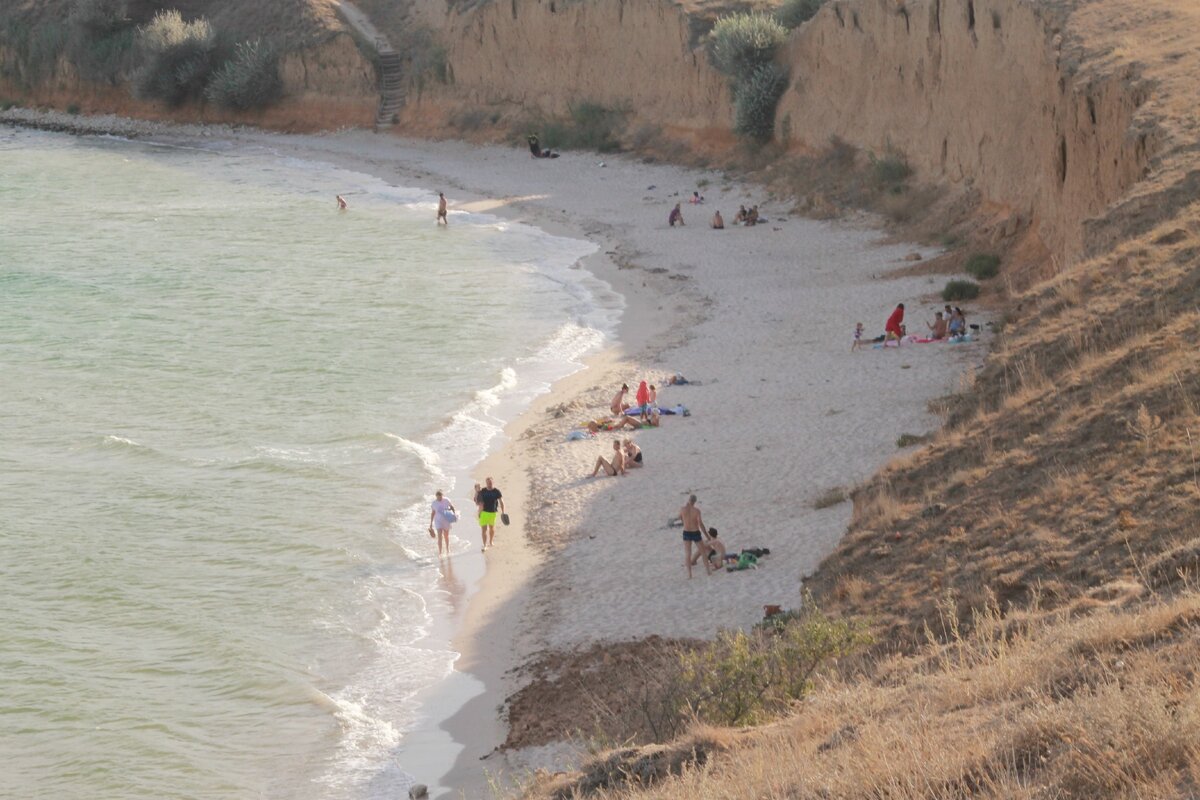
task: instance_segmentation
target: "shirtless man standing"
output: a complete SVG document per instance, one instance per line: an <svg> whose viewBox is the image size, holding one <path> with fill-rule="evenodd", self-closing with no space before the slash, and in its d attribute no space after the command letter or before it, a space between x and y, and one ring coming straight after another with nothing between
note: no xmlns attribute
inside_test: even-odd
<svg viewBox="0 0 1200 800"><path fill-rule="evenodd" d="M447 201L443 193L439 192L439 197L437 213L437 223L448 225L447 212Z"/></svg>
<svg viewBox="0 0 1200 800"><path fill-rule="evenodd" d="M697 546L699 554L704 562L707 574L712 574L713 569L710 561L707 557L707 547L701 535L707 536L708 532L701 517L701 513L697 506L697 498L693 493L689 498L688 503L679 511L679 516L683 523L683 538L685 550L685 565L689 579L692 579L692 546L694 542Z"/></svg>

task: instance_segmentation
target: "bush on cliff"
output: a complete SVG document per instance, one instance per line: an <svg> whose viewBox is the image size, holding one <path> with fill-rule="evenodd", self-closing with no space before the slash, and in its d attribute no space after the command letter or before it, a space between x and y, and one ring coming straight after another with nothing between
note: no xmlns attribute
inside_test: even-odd
<svg viewBox="0 0 1200 800"><path fill-rule="evenodd" d="M736 92L734 132L756 141L763 142L767 141L773 136L776 107L787 85L787 79L782 69L772 62L759 67L750 79Z"/></svg>
<svg viewBox="0 0 1200 800"><path fill-rule="evenodd" d="M93 39L99 39L132 27L132 22L129 17L127 0L74 0L68 19L73 28Z"/></svg>
<svg viewBox="0 0 1200 800"><path fill-rule="evenodd" d="M812 18L827 0L787 0L776 10L775 17L786 29L791 30Z"/></svg>
<svg viewBox="0 0 1200 800"><path fill-rule="evenodd" d="M772 62L777 50L786 38L787 33L783 26L772 17L763 14L740 13L719 19L710 34L709 43L710 58L715 67L731 79L736 92L740 86L751 80L759 68Z"/></svg>
<svg viewBox="0 0 1200 800"><path fill-rule="evenodd" d="M812 678L820 667L832 660L847 656L871 642L871 636L862 623L832 618L812 606L811 598L806 598L806 609L769 619L753 631L722 631L716 640L706 647L684 653L681 657L682 670L679 683L688 710L700 720L722 726L753 724L784 711L810 690Z"/></svg>
<svg viewBox="0 0 1200 800"><path fill-rule="evenodd" d="M941 294L943 301L955 301L976 299L980 292L980 285L974 281L962 280L952 280L947 282Z"/></svg>
<svg viewBox="0 0 1200 800"><path fill-rule="evenodd" d="M978 253L971 256L966 263L964 269L967 273L977 280L985 280L996 276L999 272L1000 258L993 254Z"/></svg>
<svg viewBox="0 0 1200 800"><path fill-rule="evenodd" d="M127 12L127 0L75 0L68 18L70 29L67 48L68 56L77 68L82 78L96 82L105 82L115 85L133 68L133 57L136 29Z"/></svg>
<svg viewBox="0 0 1200 800"><path fill-rule="evenodd" d="M283 92L283 82L280 75L278 49L259 39L238 44L232 55L214 74L205 91L205 98L218 106L238 111L246 111L268 107L280 99Z"/></svg>
<svg viewBox="0 0 1200 800"><path fill-rule="evenodd" d="M215 38L212 27L204 18L186 23L178 10L159 11L150 23L138 30L138 46L140 66L134 76L134 90L137 97L162 101L174 106L201 97L214 66Z"/></svg>

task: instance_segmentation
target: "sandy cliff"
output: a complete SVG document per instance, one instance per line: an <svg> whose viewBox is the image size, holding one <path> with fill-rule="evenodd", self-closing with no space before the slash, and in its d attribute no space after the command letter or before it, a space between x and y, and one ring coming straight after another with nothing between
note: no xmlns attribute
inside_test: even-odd
<svg viewBox="0 0 1200 800"><path fill-rule="evenodd" d="M793 80L778 108L776 133L791 148L821 148L834 136L879 154L892 150L906 158L924 180L974 190L1012 216L1009 231L1033 227L1055 258L1047 270L1060 269L1086 252L1084 222L1100 214L1145 174L1156 144L1155 129L1138 115L1152 88L1132 66L1087 46L1074 21L1078 4L1059 0L832 0L815 19L794 31L780 58ZM677 132L729 132L732 100L725 79L711 67L695 38L695 18L676 2L509 0L451 13L444 31L451 84L420 97L410 112L412 120L445 105L561 116L582 100L630 111L635 124L652 123Z"/></svg>
<svg viewBox="0 0 1200 800"><path fill-rule="evenodd" d="M1148 89L1128 67L1103 70L1088 66L1091 55L1073 37L1066 9L1020 0L836 0L794 35L784 56L794 78L778 109L779 128L801 144L819 145L833 134L880 153L892 149L904 155L925 180L976 187L987 199L1010 207L1025 220L1034 220L1044 241L1063 263L1073 261L1084 252L1082 221L1098 214L1142 176L1150 155L1149 131L1134 122Z"/></svg>
<svg viewBox="0 0 1200 800"><path fill-rule="evenodd" d="M508 0L449 15L445 32L451 88L435 94L432 102L536 111L551 115L567 115L570 106L585 101L625 110L645 121L697 130L715 127L728 128L731 123L731 104L725 80L709 66L703 51L694 47L686 12L671 0L587 0Z"/></svg>

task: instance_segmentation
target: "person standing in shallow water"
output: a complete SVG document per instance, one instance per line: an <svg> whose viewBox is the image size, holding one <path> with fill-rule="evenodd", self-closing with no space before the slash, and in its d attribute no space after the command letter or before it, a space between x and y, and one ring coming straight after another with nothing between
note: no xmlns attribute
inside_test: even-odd
<svg viewBox="0 0 1200 800"><path fill-rule="evenodd" d="M439 557L443 554L443 547L447 555L450 551L449 542L450 529L457 516L457 511L449 500L444 498L442 490L438 490L431 505L431 514L429 532L431 537L435 536L435 530L438 544Z"/></svg>
<svg viewBox="0 0 1200 800"><path fill-rule="evenodd" d="M683 539L685 550L685 562L688 578L692 579L692 544L696 545L700 557L705 563L705 567L708 574L712 574L712 565L707 556L707 547L703 539L708 533L697 505L697 495L691 494L687 503L679 512L679 516L683 523Z"/></svg>
<svg viewBox="0 0 1200 800"><path fill-rule="evenodd" d="M439 199L437 213L437 223L448 225L447 210L447 201L443 193L439 192Z"/></svg>
<svg viewBox="0 0 1200 800"><path fill-rule="evenodd" d="M501 491L493 485L493 477L488 477L485 482L485 487L478 492L478 501L480 509L479 518L483 542L481 550L486 550L494 544L495 522L498 515L505 513L505 509Z"/></svg>

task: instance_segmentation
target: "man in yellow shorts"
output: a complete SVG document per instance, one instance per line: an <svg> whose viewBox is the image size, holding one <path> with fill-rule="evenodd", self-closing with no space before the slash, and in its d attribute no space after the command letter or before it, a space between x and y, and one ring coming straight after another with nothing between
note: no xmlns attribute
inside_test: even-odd
<svg viewBox="0 0 1200 800"><path fill-rule="evenodd" d="M484 551L493 545L497 515L506 513L501 491L493 485L493 477L487 477L484 488L478 494L479 512L479 520L482 535Z"/></svg>

